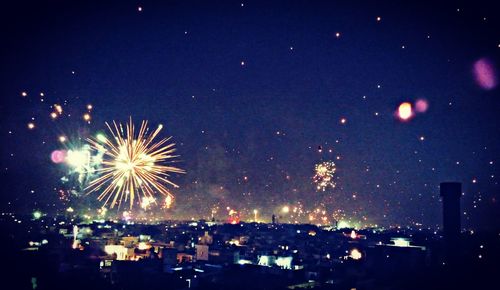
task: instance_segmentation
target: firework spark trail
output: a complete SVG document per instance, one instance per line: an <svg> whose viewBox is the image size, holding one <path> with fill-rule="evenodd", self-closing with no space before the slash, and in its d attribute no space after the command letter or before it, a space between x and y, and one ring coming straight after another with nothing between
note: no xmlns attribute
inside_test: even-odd
<svg viewBox="0 0 500 290"><path fill-rule="evenodd" d="M336 184L334 180L334 176L336 169L335 163L330 161L326 161L328 162L323 162L315 165L315 175L313 176L313 180L317 187L317 190L320 190L325 191L328 187L335 188Z"/></svg>
<svg viewBox="0 0 500 290"><path fill-rule="evenodd" d="M185 171L176 167L164 165L171 159L178 157L178 155L173 155L175 143L166 144L172 137L162 139L157 142L153 141L164 126L160 125L149 135L148 132L147 121L142 121L139 131L136 137L134 125L131 118L124 131L123 125L113 121L113 126L106 124L113 137L111 140L101 135L94 139L87 139L94 150L105 150L104 159L102 163L102 168L97 170L101 176L92 181L86 189L88 193L96 192L104 188L98 197L99 202L104 200L103 208L111 201L111 209L116 205L120 206L123 199L129 201L131 210L137 195L140 204L142 197L152 201L156 192L174 199L165 183L177 188L178 186L168 179L170 173L185 173Z"/></svg>

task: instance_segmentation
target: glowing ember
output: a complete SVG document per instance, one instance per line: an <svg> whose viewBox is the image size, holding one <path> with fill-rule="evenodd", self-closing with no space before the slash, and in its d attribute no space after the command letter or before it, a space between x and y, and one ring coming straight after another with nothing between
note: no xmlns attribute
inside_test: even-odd
<svg viewBox="0 0 500 290"><path fill-rule="evenodd" d="M91 120L91 115L87 113L86 112L83 116L83 119L88 122Z"/></svg>
<svg viewBox="0 0 500 290"><path fill-rule="evenodd" d="M411 103L407 102L404 102L400 104L397 111L397 116L398 116L400 120L405 121L409 120L413 115L413 109Z"/></svg>

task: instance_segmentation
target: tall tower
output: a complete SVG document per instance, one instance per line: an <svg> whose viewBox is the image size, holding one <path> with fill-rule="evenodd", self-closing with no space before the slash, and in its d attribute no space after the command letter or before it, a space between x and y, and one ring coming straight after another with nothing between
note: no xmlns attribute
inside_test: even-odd
<svg viewBox="0 0 500 290"><path fill-rule="evenodd" d="M445 182L440 184L440 193L443 203L443 229L446 255L446 259L449 264L456 264L457 258L460 248L460 231L461 226L460 217L460 207L461 187L461 183L457 182Z"/></svg>

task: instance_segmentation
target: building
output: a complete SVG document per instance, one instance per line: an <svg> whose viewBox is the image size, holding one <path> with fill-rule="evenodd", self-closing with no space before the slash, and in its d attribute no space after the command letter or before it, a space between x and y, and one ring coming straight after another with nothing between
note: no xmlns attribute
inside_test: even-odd
<svg viewBox="0 0 500 290"><path fill-rule="evenodd" d="M199 261L208 261L209 259L209 246L207 245L196 245L196 260Z"/></svg>
<svg viewBox="0 0 500 290"><path fill-rule="evenodd" d="M460 218L460 207L461 187L461 183L455 182L446 182L440 184L440 192L443 202L443 230L445 246L445 253L446 259L449 264L456 265L457 256L460 251L460 229L461 225Z"/></svg>
<svg viewBox="0 0 500 290"><path fill-rule="evenodd" d="M109 255L114 257L116 255L115 259L118 260L130 260L134 258L134 248L128 248L122 245L106 245L104 249L105 252Z"/></svg>

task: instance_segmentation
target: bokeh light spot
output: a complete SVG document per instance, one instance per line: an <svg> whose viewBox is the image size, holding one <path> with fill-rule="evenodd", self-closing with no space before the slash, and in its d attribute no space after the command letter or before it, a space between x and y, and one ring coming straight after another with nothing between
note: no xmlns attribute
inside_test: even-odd
<svg viewBox="0 0 500 290"><path fill-rule="evenodd" d="M56 150L51 153L51 161L56 164L64 162L65 158L65 151L61 150Z"/></svg>
<svg viewBox="0 0 500 290"><path fill-rule="evenodd" d="M405 121L409 120L413 115L413 111L412 104L408 102L404 102L400 104L397 111L397 115L400 120Z"/></svg>
<svg viewBox="0 0 500 290"><path fill-rule="evenodd" d="M486 90L490 90L496 87L497 83L497 79L495 70L494 66L490 60L483 58L475 62L473 66L473 72L477 85Z"/></svg>
<svg viewBox="0 0 500 290"><path fill-rule="evenodd" d="M427 111L429 106L428 101L424 99L418 99L415 103L415 111L419 113L423 113Z"/></svg>

